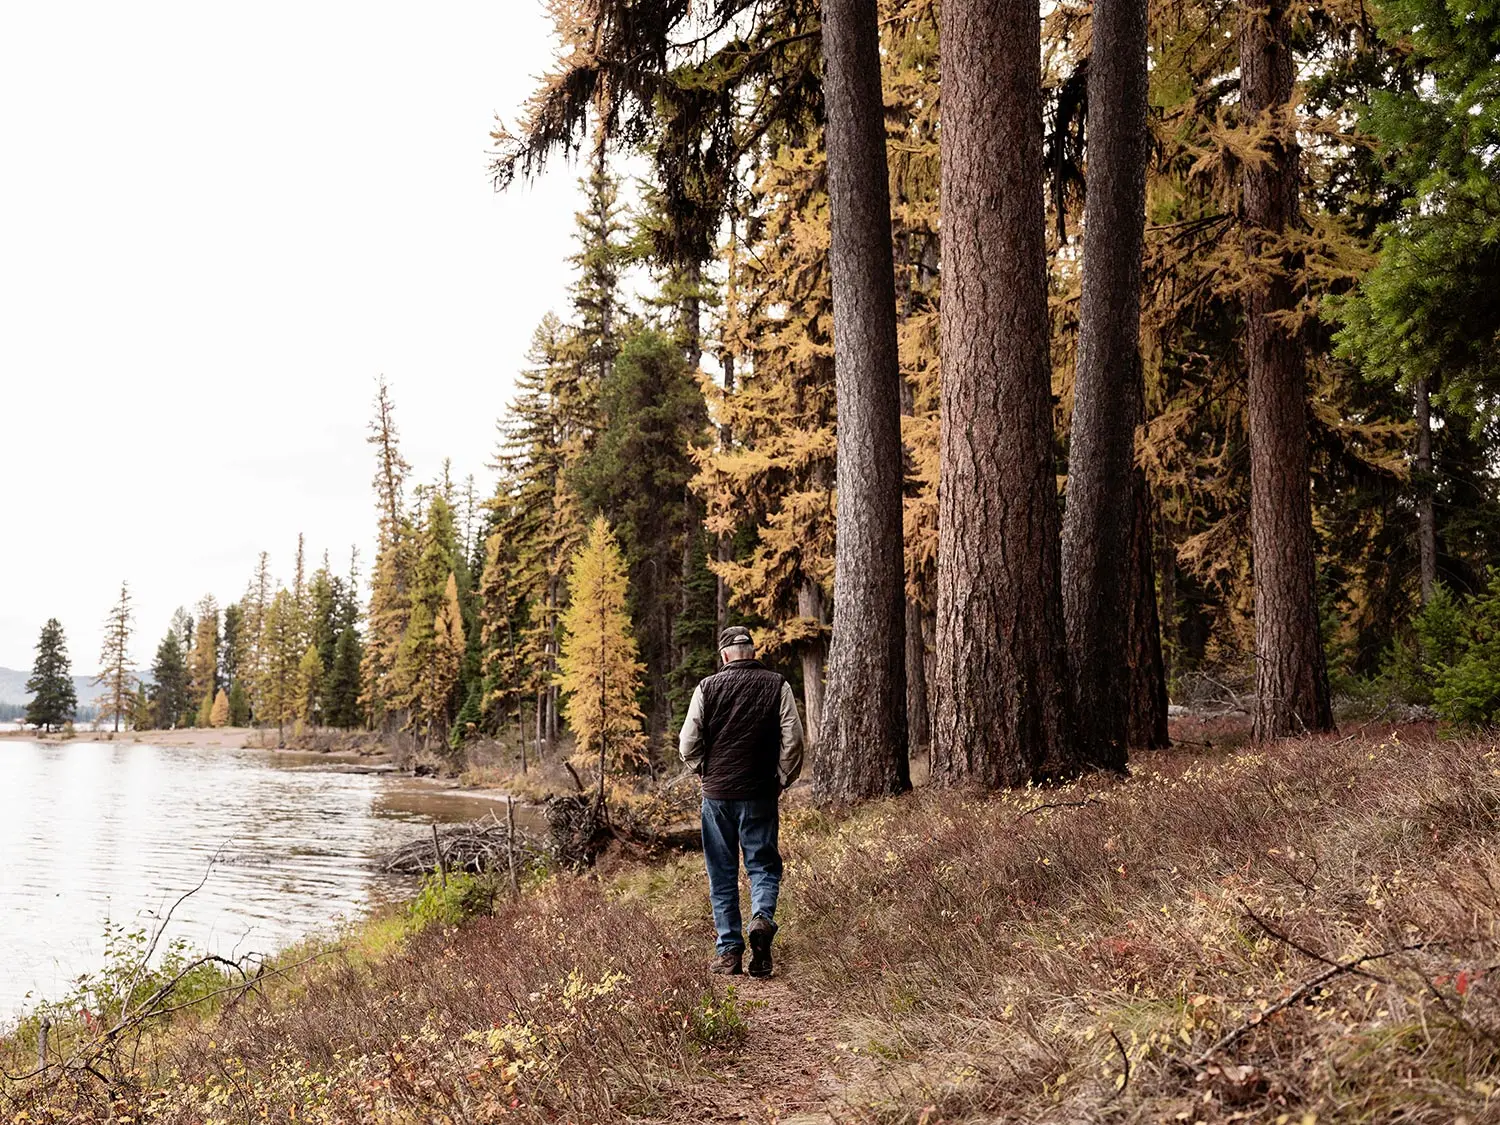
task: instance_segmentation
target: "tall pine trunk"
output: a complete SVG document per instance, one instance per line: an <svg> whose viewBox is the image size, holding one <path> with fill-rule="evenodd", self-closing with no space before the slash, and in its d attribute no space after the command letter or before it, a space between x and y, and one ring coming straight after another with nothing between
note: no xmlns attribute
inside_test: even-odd
<svg viewBox="0 0 1500 1125"><path fill-rule="evenodd" d="M941 349L943 358L935 704L931 776L936 784L1016 785L1070 766L1065 644L1060 579L1059 517L1053 463L1042 173L1039 10L1033 0L944 0L940 20L943 84L941 143Z"/></svg>
<svg viewBox="0 0 1500 1125"><path fill-rule="evenodd" d="M799 616L815 621L820 627L818 634L800 646L800 660L802 668L804 708L806 720L806 740L810 747L819 745L824 701L824 670L827 654L827 646L820 628L826 621L826 601L821 586L809 579L804 579L797 591Z"/></svg>
<svg viewBox="0 0 1500 1125"><path fill-rule="evenodd" d="M1416 382L1414 411L1417 430L1414 480L1417 498L1421 604L1425 607L1432 598L1436 584L1437 572L1436 528L1433 465L1433 437L1431 421L1431 381L1426 375Z"/></svg>
<svg viewBox="0 0 1500 1125"><path fill-rule="evenodd" d="M1162 749L1169 746L1167 681L1156 587L1153 503L1144 472L1136 468L1132 482L1134 516L1131 528L1130 590L1126 601L1128 616L1126 650L1130 658L1127 724L1127 744L1132 749Z"/></svg>
<svg viewBox="0 0 1500 1125"><path fill-rule="evenodd" d="M1274 0L1266 7L1246 7L1240 28L1241 105L1247 126L1265 131L1265 160L1246 164L1243 176L1243 213L1249 256L1279 255L1282 260L1257 283L1253 280L1244 298L1251 484L1251 511L1257 676L1254 734L1257 741L1333 728L1325 660L1319 632L1309 470L1306 374L1302 333L1285 319L1297 306L1291 280L1296 258L1276 245L1299 215L1299 155L1290 103L1295 75L1286 0Z"/></svg>
<svg viewBox="0 0 1500 1125"><path fill-rule="evenodd" d="M1159 636L1152 645L1146 626L1156 624L1149 552L1137 549L1145 480L1134 456L1135 432L1145 413L1139 350L1140 298L1147 148L1147 0L1095 0L1088 75L1087 189L1084 221L1082 291L1066 504L1062 533L1063 593L1078 750L1084 764L1122 771L1127 763L1134 682L1142 672L1161 669ZM1150 610L1133 605L1137 596L1150 596ZM1142 582L1135 568L1142 562L1148 568Z"/></svg>
<svg viewBox="0 0 1500 1125"><path fill-rule="evenodd" d="M840 803L909 789L907 743L900 397L893 262L876 0L824 0L822 38L825 63L826 135L832 237L830 246L837 402L837 524L833 629L819 748L813 762L814 797L821 803Z"/></svg>
<svg viewBox="0 0 1500 1125"><path fill-rule="evenodd" d="M926 750L930 744L930 717L926 648L922 629L924 597L912 597L909 590L905 608L905 661L907 684L907 722L910 748ZM895 241L900 263L896 276L899 323L904 326L913 314L914 296L909 270L911 258L911 234L903 229L898 231ZM910 381L902 377L900 385L900 410L903 418L914 416L915 392ZM903 445L903 476L910 470L910 451Z"/></svg>
<svg viewBox="0 0 1500 1125"><path fill-rule="evenodd" d="M923 634L923 609L915 599L906 604L905 617L906 637L907 717L910 747L924 749L930 746L930 714L926 668L927 664Z"/></svg>

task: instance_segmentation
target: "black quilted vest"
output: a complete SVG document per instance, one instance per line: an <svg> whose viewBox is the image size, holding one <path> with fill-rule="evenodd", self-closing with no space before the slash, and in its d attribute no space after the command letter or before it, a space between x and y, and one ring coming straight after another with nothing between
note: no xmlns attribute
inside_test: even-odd
<svg viewBox="0 0 1500 1125"><path fill-rule="evenodd" d="M753 659L734 661L700 683L703 695L703 741L706 753L702 775L704 797L722 800L746 800L778 797L780 790L778 771L780 752L780 702L784 678Z"/></svg>

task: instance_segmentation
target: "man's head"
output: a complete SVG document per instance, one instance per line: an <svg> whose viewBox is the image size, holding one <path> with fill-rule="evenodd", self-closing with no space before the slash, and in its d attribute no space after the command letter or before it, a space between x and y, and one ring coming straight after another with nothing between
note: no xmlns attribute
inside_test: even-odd
<svg viewBox="0 0 1500 1125"><path fill-rule="evenodd" d="M755 653L754 645L749 631L742 627L731 627L722 631L719 637L719 649L723 663L754 658Z"/></svg>

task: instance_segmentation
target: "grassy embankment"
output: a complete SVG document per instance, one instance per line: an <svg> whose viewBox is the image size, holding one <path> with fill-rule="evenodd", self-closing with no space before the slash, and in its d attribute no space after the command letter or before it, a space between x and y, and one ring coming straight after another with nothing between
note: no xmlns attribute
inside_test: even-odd
<svg viewBox="0 0 1500 1125"><path fill-rule="evenodd" d="M907 1123L982 1121L1500 1121L1500 937L1500 751L1492 741L1450 742L1411 732L1397 736L1296 741L1257 752L1142 755L1130 781L1090 780L1059 789L979 798L923 791L831 818L793 800L783 833L789 869L777 979L726 984L706 975L707 905L698 858L607 859L592 877L553 877L459 927L432 926L379 950L321 961L210 1018L177 1023L143 1043L132 1080L117 1088L113 1112L148 1121L697 1121L723 1119ZM36 1092L6 1091L31 1120L103 1119L107 1109L97 1080L84 1076Z"/></svg>

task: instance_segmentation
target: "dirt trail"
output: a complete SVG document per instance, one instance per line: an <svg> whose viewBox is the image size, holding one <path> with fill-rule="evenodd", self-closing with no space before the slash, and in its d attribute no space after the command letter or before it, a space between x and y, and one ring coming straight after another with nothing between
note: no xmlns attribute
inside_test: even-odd
<svg viewBox="0 0 1500 1125"><path fill-rule="evenodd" d="M703 1061L711 1077L673 1091L671 1110L659 1120L674 1125L690 1122L751 1122L757 1125L833 1125L843 1119L841 1093L863 1062L839 1044L838 1016L798 987L794 968L789 974L778 966L777 975L768 981L743 976L733 979L734 989L746 1010L747 1038L738 1047L709 1054Z"/></svg>

